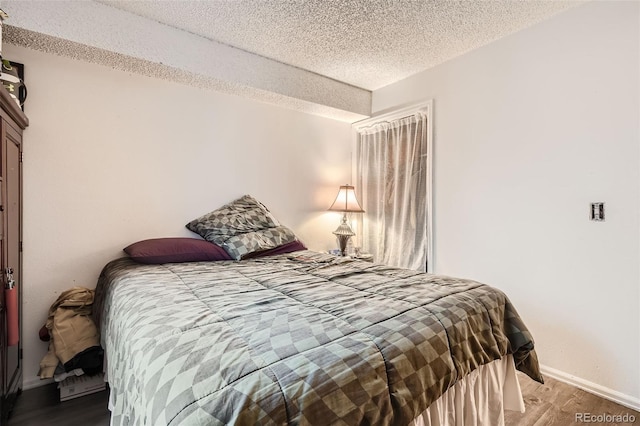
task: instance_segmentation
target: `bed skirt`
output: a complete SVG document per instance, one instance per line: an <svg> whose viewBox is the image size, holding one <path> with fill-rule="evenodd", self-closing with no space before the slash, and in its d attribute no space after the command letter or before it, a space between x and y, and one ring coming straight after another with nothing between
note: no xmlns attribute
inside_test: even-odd
<svg viewBox="0 0 640 426"><path fill-rule="evenodd" d="M513 355L508 355L503 358L479 367L448 390L413 422L411 426L479 426L483 425L504 426L504 410L524 412L525 408L520 386L517 378Z"/></svg>

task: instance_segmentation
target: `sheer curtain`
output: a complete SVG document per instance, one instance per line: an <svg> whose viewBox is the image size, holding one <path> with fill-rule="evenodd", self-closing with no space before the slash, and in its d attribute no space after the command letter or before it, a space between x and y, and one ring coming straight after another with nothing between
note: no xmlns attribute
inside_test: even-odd
<svg viewBox="0 0 640 426"><path fill-rule="evenodd" d="M380 122L368 127L357 129L356 154L357 183L364 212L360 234L362 249L372 254L376 262L423 271L427 271L427 261L430 257L430 228L427 224L430 212L430 172L427 159L429 146L427 138L427 115L420 112L410 116L388 122Z"/></svg>

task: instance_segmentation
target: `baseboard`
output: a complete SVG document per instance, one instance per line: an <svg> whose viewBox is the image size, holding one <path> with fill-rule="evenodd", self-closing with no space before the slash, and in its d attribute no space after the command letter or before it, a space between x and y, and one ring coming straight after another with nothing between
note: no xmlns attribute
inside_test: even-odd
<svg viewBox="0 0 640 426"><path fill-rule="evenodd" d="M640 399L633 397L611 389L569 374L559 370L544 365L540 365L540 369L542 374L576 387L593 394L637 411L640 411Z"/></svg>
<svg viewBox="0 0 640 426"><path fill-rule="evenodd" d="M22 389L27 390L47 385L48 384L53 383L53 379L41 379L37 376L28 379L26 378L23 379L23 385Z"/></svg>

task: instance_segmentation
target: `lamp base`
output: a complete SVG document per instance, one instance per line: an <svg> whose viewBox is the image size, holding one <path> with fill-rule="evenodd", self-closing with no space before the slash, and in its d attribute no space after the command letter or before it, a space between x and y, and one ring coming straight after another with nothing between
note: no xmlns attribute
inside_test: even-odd
<svg viewBox="0 0 640 426"><path fill-rule="evenodd" d="M343 216L342 222L340 225L333 233L338 238L339 246L341 252L341 256L346 256L346 250L349 239L355 234L349 225L347 220L346 211Z"/></svg>
<svg viewBox="0 0 640 426"><path fill-rule="evenodd" d="M351 238L351 235L337 235L339 246L341 252L341 256L346 256L346 251L349 239Z"/></svg>

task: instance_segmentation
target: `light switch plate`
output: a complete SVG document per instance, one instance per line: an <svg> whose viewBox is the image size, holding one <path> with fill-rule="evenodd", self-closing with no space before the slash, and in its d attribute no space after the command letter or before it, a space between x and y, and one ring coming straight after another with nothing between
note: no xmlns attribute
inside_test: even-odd
<svg viewBox="0 0 640 426"><path fill-rule="evenodd" d="M604 202L595 202L590 204L590 219L594 221L605 221Z"/></svg>

